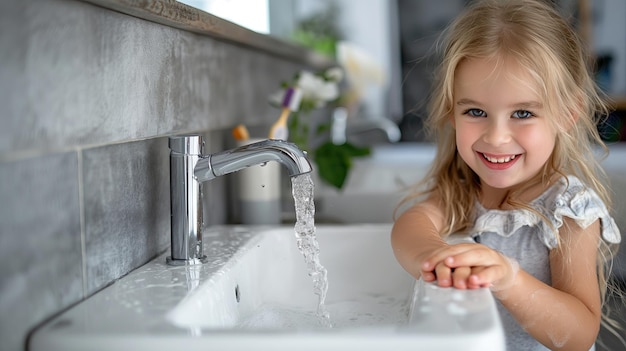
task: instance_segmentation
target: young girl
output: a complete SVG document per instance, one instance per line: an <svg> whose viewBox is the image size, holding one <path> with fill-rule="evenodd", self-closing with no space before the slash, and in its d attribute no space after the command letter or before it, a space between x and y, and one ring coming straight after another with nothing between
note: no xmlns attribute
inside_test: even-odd
<svg viewBox="0 0 626 351"><path fill-rule="evenodd" d="M430 107L429 124L437 133L438 153L429 175L410 198L419 200L396 220L392 233L392 245L398 261L413 276L442 286L463 289L490 288L497 300L509 350L543 350L548 349L587 350L593 348L600 326L601 312L607 285L605 264L615 252L621 235L608 210L610 202L595 151L604 147L596 128L596 116L605 115L606 110L587 68L581 44L572 29L545 0L494 0L474 2L449 28L442 62ZM449 245L444 239L451 233L467 233L476 243Z"/></svg>

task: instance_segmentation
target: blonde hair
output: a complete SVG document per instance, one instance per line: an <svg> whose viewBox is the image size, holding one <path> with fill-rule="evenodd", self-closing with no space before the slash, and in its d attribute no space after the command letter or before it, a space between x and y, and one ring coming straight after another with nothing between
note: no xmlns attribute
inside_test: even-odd
<svg viewBox="0 0 626 351"><path fill-rule="evenodd" d="M453 22L444 34L443 54L429 103L429 114L426 124L429 132L435 136L437 144L437 153L433 166L424 181L418 184L415 190L404 199L400 206L405 205L413 200L435 194L443 208L444 220L443 238L452 233L465 231L471 228L474 208L480 192L480 182L477 175L468 167L457 152L455 134L450 122L453 111L453 93L455 72L460 62L468 58L491 59L512 59L519 63L532 77L549 115L554 117L550 122L557 132L556 144L550 158L538 176L522 188L510 193L505 202L515 208L524 208L539 214L526 204L515 199L518 194L539 182L549 182L555 174L574 175L595 191L610 209L611 203L609 193L605 186L607 179L599 164L596 149L601 149L606 156L607 150L597 130L598 119L608 114L608 108L591 75L584 47L576 33L559 13L545 2L534 0L485 0L473 2L466 11ZM603 244L598 263L601 295L604 302L609 270L603 269L616 248Z"/></svg>

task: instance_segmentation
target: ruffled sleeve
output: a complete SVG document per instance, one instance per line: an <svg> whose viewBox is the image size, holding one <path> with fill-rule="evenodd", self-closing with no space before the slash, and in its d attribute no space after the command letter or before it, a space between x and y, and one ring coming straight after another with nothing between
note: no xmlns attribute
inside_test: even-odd
<svg viewBox="0 0 626 351"><path fill-rule="evenodd" d="M609 214L607 207L593 190L588 188L577 178L573 176L561 179L536 199L529 204L552 222L548 224L543 217L524 209L518 209L505 211L501 210L487 210L478 204L477 215L472 235L476 237L484 233L495 233L504 237L509 237L517 232L521 227L534 227L538 229L537 234L544 245L550 249L556 248L558 244L556 229L562 227L564 216L573 219L580 227L586 228L600 218L602 239L611 244L618 244L620 240L620 232L614 220Z"/></svg>
<svg viewBox="0 0 626 351"><path fill-rule="evenodd" d="M576 177L569 176L566 182L564 177L561 181L561 187L557 187L552 205L553 209L553 216L548 216L552 221L554 228L560 228L563 224L563 218L566 217L573 219L581 228L586 228L600 218L602 240L612 244L617 244L621 242L620 232L614 220L609 214L607 207L600 198L593 190L588 188ZM543 230L544 235L550 236L548 241L555 244L548 247L552 248L556 246L556 234L549 230ZM550 203L547 203L548 209L550 208Z"/></svg>

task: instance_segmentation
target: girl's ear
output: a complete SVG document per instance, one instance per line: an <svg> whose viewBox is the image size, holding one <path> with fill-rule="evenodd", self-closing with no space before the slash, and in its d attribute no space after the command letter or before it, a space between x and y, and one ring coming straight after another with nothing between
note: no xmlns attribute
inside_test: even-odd
<svg viewBox="0 0 626 351"><path fill-rule="evenodd" d="M578 119L578 114L574 111L570 109L565 112L562 113L567 115L562 118L562 122L555 125L554 126L555 129L557 133L569 133L572 128L573 127L574 127Z"/></svg>
<svg viewBox="0 0 626 351"><path fill-rule="evenodd" d="M567 110L568 114L565 123L564 128L565 126L565 130L569 131L577 122L580 116L579 114L582 110L583 112L582 106L582 102L579 102L578 106L576 107L580 107L578 109L574 108L574 109L571 108Z"/></svg>

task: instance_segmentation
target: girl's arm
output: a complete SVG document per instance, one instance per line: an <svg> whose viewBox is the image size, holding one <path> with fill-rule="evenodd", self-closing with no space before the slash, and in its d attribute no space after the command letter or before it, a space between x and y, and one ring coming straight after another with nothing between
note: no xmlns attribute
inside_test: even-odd
<svg viewBox="0 0 626 351"><path fill-rule="evenodd" d="M422 275L421 264L427 257L431 256L433 252L448 246L439 234L443 225L443 219L441 211L437 205L435 198L431 197L425 201L415 205L402 214L395 222L391 234L391 242L393 250L397 260L404 269L418 280Z"/></svg>
<svg viewBox="0 0 626 351"><path fill-rule="evenodd" d="M597 251L600 234L600 226L598 221L583 230L572 220L565 218L564 225L559 229L561 241L560 247L552 250L550 257L552 286L547 285L521 270L510 288L493 293L526 330L536 339L551 349L576 350L589 350L595 341L599 332L601 315L601 301L596 266Z"/></svg>
<svg viewBox="0 0 626 351"><path fill-rule="evenodd" d="M466 244L456 245L434 253L422 262L426 272L443 263L455 273L446 273L448 277L454 281L454 286L467 284L468 287L490 286L493 293L528 333L547 347L554 350L589 350L597 338L600 325L601 311L601 302L596 267L597 248L600 235L600 228L598 220L584 230L571 219L564 217L564 224L559 230L561 242L559 248L551 250L550 259L552 286L546 284L517 267L516 263L508 259L503 255L483 245L475 244ZM461 269L468 271L457 282L456 272Z"/></svg>

